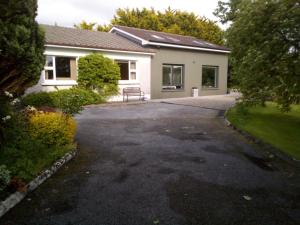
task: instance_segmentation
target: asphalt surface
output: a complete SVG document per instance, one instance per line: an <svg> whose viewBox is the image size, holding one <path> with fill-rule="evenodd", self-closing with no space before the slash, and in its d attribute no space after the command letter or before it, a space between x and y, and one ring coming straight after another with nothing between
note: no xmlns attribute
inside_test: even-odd
<svg viewBox="0 0 300 225"><path fill-rule="evenodd" d="M79 152L78 156L26 198L17 206L0 219L0 225L24 224L37 225L131 225L158 224L181 225L195 224L200 225L232 224L275 225L291 225L300 224L300 189L299 168L270 155L260 148L249 143L231 128L225 126L222 116L223 111L192 106L158 103L146 103L133 105L110 105L89 107L76 117L78 124L77 140L79 145Z"/></svg>

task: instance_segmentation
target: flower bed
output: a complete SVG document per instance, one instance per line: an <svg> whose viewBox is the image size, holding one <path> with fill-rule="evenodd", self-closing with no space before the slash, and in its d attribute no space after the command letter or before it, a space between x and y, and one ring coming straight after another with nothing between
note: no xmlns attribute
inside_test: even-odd
<svg viewBox="0 0 300 225"><path fill-rule="evenodd" d="M75 149L74 138L76 131L76 122L70 115L59 112L52 111L48 112L40 111L30 106L22 108L22 102L15 100L11 94L7 93L0 96L0 119L0 153L0 199L2 200L12 193L18 191L25 192L27 187L26 184L47 168L51 166L54 162Z"/></svg>

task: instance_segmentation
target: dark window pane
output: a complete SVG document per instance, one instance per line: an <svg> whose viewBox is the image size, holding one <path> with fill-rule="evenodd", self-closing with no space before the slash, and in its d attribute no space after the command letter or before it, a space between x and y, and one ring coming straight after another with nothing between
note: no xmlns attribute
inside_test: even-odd
<svg viewBox="0 0 300 225"><path fill-rule="evenodd" d="M52 80L53 78L53 70L45 70L45 79L48 80Z"/></svg>
<svg viewBox="0 0 300 225"><path fill-rule="evenodd" d="M55 58L56 68L56 79L63 78L71 78L71 73L70 62L70 58L64 57L57 57Z"/></svg>
<svg viewBox="0 0 300 225"><path fill-rule="evenodd" d="M202 71L202 86L205 87L212 88L216 88L217 86L218 71L218 67L211 67L203 66Z"/></svg>
<svg viewBox="0 0 300 225"><path fill-rule="evenodd" d="M177 90L179 88L182 88L182 67L180 66L173 66L173 85L176 86Z"/></svg>
<svg viewBox="0 0 300 225"><path fill-rule="evenodd" d="M129 80L129 73L128 62L117 62L120 68L121 78L121 80Z"/></svg>
<svg viewBox="0 0 300 225"><path fill-rule="evenodd" d="M183 66L175 65L163 65L163 89L182 89L183 87Z"/></svg>
<svg viewBox="0 0 300 225"><path fill-rule="evenodd" d="M51 56L46 56L46 62L45 66L48 67L52 67L53 65L53 57Z"/></svg>
<svg viewBox="0 0 300 225"><path fill-rule="evenodd" d="M163 66L163 86L168 86L172 84L172 81L171 83L172 78L171 67L167 66Z"/></svg>

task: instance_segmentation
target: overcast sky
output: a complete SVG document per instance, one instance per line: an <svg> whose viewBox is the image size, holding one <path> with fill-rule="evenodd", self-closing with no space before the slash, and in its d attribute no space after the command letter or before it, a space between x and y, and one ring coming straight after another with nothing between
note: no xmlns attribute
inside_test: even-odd
<svg viewBox="0 0 300 225"><path fill-rule="evenodd" d="M88 22L95 22L99 24L109 23L115 13L117 8L136 8L136 7L140 8L144 7L148 8L152 7L157 10L161 11L165 9L169 6L173 9L178 9L193 12L197 15L204 16L217 22L217 18L213 16L213 12L217 5L218 0L38 0L38 15L37 19L39 23L54 25L56 23L61 26L66 26L71 27L75 24L84 20Z"/></svg>

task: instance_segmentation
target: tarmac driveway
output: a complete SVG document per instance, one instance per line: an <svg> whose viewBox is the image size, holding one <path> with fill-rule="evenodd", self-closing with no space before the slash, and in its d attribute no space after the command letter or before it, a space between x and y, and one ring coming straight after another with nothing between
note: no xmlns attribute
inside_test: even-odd
<svg viewBox="0 0 300 225"><path fill-rule="evenodd" d="M96 225L193 224L228 224L279 225L300 224L300 193L299 170L275 157L271 157L262 150L254 147L233 130L225 126L222 117L222 110L216 110L212 107L188 106L173 102L165 103L154 102L142 104L124 104L87 107L77 118L78 124L78 133L77 138L80 150L76 158L34 192L26 199L2 218L0 224L29 224L48 225L53 224Z"/></svg>

